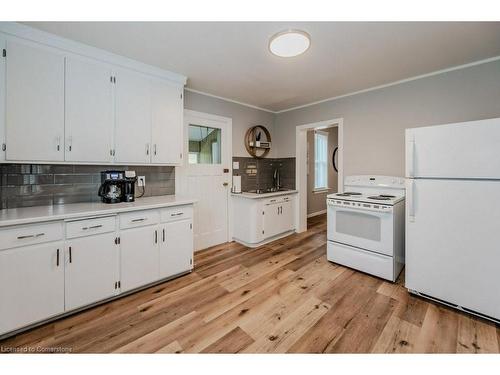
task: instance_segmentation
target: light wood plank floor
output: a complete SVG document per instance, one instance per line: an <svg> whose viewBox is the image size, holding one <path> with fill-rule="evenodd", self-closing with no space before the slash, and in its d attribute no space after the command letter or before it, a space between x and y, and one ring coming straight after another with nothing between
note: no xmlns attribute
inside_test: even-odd
<svg viewBox="0 0 500 375"><path fill-rule="evenodd" d="M256 249L249 249L235 243L225 244L199 252L195 255L195 271L190 274L123 298L48 324L0 342L2 347L36 347L75 352L166 353L196 352L215 353L261 353L266 352L289 353L410 353L414 352L467 353L499 353L500 328L491 323L408 294L404 288L402 280L395 284L330 263L326 259L326 217L322 216L310 219L308 232L290 236Z"/></svg>

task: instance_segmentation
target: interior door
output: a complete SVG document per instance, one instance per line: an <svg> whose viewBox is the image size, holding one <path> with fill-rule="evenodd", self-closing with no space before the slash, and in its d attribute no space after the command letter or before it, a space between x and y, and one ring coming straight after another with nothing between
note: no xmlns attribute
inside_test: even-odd
<svg viewBox="0 0 500 375"><path fill-rule="evenodd" d="M183 87L161 80L152 80L152 97L152 152L151 157L152 163L159 164L181 164L183 138Z"/></svg>
<svg viewBox="0 0 500 375"><path fill-rule="evenodd" d="M124 292L150 283L159 279L159 231L157 226L145 226L121 231L120 236L120 249L121 291Z"/></svg>
<svg viewBox="0 0 500 375"><path fill-rule="evenodd" d="M192 269L193 259L193 247L192 224L192 220L182 220L165 224L164 223L162 230L162 239L160 249L160 278L164 278L178 274Z"/></svg>
<svg viewBox="0 0 500 375"><path fill-rule="evenodd" d="M21 41L17 39L9 39L6 43L6 135L7 143L6 160L43 161L64 161L64 55L55 50Z"/></svg>
<svg viewBox="0 0 500 375"><path fill-rule="evenodd" d="M67 57L66 62L65 97L65 128L66 132L65 151L65 160L83 162L112 162L111 154L114 128L113 119L112 75L110 66L90 60L82 59L75 57Z"/></svg>
<svg viewBox="0 0 500 375"><path fill-rule="evenodd" d="M116 109L115 116L116 120L115 133L115 162L120 163L150 163L151 159L151 89L150 78L141 74L126 70L120 70L116 72L115 95Z"/></svg>
<svg viewBox="0 0 500 375"><path fill-rule="evenodd" d="M497 149L500 144L500 119L485 120L410 129L406 130L406 177L457 178L500 178L500 154Z"/></svg>
<svg viewBox="0 0 500 375"><path fill-rule="evenodd" d="M40 321L64 312L64 279L63 242L58 242L0 251L0 334Z"/></svg>
<svg viewBox="0 0 500 375"><path fill-rule="evenodd" d="M184 115L184 153L187 157L183 158L183 166L179 171L179 178L176 190L196 199L194 214L194 243L195 251L229 241L228 205L229 201L231 170L231 119L190 111L186 111Z"/></svg>
<svg viewBox="0 0 500 375"><path fill-rule="evenodd" d="M500 242L500 201L495 198L500 190L500 181L460 180L444 180L431 179L427 180L407 180L406 263L406 284L407 288L441 299L495 318L500 319L500 296L498 292L500 256L499 246Z"/></svg>
<svg viewBox="0 0 500 375"><path fill-rule="evenodd" d="M118 248L115 243L116 233L111 231L111 233L82 237L70 240L66 245L65 266L65 302L66 310L72 310L104 299L112 296L116 294L115 283L119 280L118 269Z"/></svg>

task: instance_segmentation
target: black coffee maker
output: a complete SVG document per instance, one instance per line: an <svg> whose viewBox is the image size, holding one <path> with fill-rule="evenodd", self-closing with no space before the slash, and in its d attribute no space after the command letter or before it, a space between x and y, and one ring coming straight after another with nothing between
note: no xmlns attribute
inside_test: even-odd
<svg viewBox="0 0 500 375"><path fill-rule="evenodd" d="M108 171L101 172L101 185L99 189L98 194L101 198L102 202L107 203L117 203L121 202L124 193L125 185L125 172L123 171L110 170Z"/></svg>

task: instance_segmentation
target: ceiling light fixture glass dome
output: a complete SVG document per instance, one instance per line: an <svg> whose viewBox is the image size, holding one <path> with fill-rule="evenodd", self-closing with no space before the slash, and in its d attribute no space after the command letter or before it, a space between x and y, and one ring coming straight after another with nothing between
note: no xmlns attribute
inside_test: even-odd
<svg viewBox="0 0 500 375"><path fill-rule="evenodd" d="M306 32L299 30L295 30L291 29L280 32L272 36L269 43L269 50L275 55L282 57L292 57L297 56L307 51L310 45L310 36Z"/></svg>

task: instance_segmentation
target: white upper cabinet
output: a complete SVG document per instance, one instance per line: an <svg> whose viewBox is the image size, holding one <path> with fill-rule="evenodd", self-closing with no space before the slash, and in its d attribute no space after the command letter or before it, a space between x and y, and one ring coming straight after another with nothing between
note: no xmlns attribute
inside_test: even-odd
<svg viewBox="0 0 500 375"><path fill-rule="evenodd" d="M115 95L116 106L115 143L115 161L119 163L150 163L151 157L151 89L149 77L132 71L120 70L116 72Z"/></svg>
<svg viewBox="0 0 500 375"><path fill-rule="evenodd" d="M0 58L0 147L2 150L0 153L0 162L5 160L5 153L3 149L5 144L5 116L3 115L5 112L5 88L5 71L5 59L2 55ZM0 51L3 55L3 52L6 47L5 43L5 39L0 33Z"/></svg>
<svg viewBox="0 0 500 375"><path fill-rule="evenodd" d="M76 162L101 162L108 163L112 161L113 137L113 117L114 113L113 102L113 86L111 70L110 66L89 60L76 57L66 57L66 64L65 95L66 100L65 105L65 160Z"/></svg>
<svg viewBox="0 0 500 375"><path fill-rule="evenodd" d="M9 38L6 43L6 150L6 159L10 161L64 161L64 55L56 50L36 44Z"/></svg>
<svg viewBox="0 0 500 375"><path fill-rule="evenodd" d="M52 38L33 29L27 35L25 26L16 31L16 24L0 23L0 162L26 162L148 165L149 164L180 165L183 146L183 87L187 79L180 75L76 43Z"/></svg>
<svg viewBox="0 0 500 375"><path fill-rule="evenodd" d="M151 162L157 164L180 164L182 151L183 139L182 123L183 119L183 90L181 86L160 80L152 80L151 87L152 113L152 147Z"/></svg>

